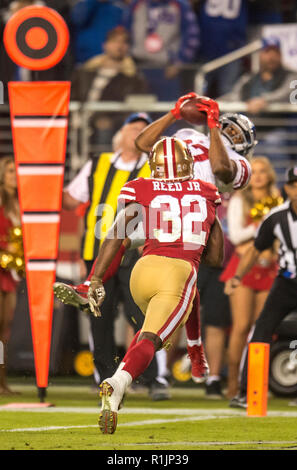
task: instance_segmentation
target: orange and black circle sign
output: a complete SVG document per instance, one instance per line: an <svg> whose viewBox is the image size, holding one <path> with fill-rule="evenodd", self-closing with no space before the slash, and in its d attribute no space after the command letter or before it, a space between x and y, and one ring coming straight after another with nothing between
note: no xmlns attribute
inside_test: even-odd
<svg viewBox="0 0 297 470"><path fill-rule="evenodd" d="M67 50L69 42L69 33L67 25L61 16L54 10L50 8L41 6L28 6L15 13L7 23L4 32L4 42L6 50L11 59L18 65L33 70L45 70L53 67L63 58Z"/></svg>

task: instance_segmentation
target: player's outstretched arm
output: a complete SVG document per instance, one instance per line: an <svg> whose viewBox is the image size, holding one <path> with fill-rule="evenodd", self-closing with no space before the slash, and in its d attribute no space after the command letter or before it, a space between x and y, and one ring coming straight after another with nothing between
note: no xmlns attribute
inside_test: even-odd
<svg viewBox="0 0 297 470"><path fill-rule="evenodd" d="M207 245L203 252L201 262L210 266L215 267L221 267L223 263L224 257L224 237L222 228L219 219L216 217L215 221L211 229L209 237L207 243Z"/></svg>
<svg viewBox="0 0 297 470"><path fill-rule="evenodd" d="M152 147L160 138L164 133L176 120L181 119L180 110L181 106L185 101L197 96L195 92L192 92L180 97L177 101L173 109L160 118L149 125L143 130L135 140L135 144L138 150L143 151L141 152L149 153Z"/></svg>
<svg viewBox="0 0 297 470"><path fill-rule="evenodd" d="M163 116L147 126L138 136L135 141L135 147L142 152L149 153L154 144L155 144L164 133L168 127L174 123L177 119L169 112Z"/></svg>
<svg viewBox="0 0 297 470"><path fill-rule="evenodd" d="M93 276L91 277L91 281L88 293L88 297L90 308L94 316L101 316L100 307L104 300L105 296L105 292L103 284L103 279L105 274L123 243L123 241L126 237L126 229L128 224L135 216L138 212L138 206L134 213L132 204L127 207L128 208L122 210L115 220L110 230L99 251L95 267Z"/></svg>
<svg viewBox="0 0 297 470"><path fill-rule="evenodd" d="M229 157L221 137L220 133L219 110L218 103L214 100L207 97L200 97L200 101L195 105L200 112L206 113L207 117L207 123L210 133L210 139L209 158L213 173L222 183L228 184L234 180L237 170L236 165Z"/></svg>
<svg viewBox="0 0 297 470"><path fill-rule="evenodd" d="M215 128L210 129L210 139L209 158L213 173L220 181L226 184L231 183L234 179L236 175L237 168L235 162L230 159L221 137L220 132L218 128L214 127Z"/></svg>

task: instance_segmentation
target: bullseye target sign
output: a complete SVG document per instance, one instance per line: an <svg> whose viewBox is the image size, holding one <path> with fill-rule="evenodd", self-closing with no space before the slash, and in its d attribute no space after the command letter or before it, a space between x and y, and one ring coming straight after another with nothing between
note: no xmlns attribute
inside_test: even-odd
<svg viewBox="0 0 297 470"><path fill-rule="evenodd" d="M54 10L50 8L41 6L28 6L20 10L14 14L7 24L4 31L4 42L6 50L11 59L19 66L33 70L45 70L54 67L64 56L67 50L69 43L69 30L63 18Z"/></svg>

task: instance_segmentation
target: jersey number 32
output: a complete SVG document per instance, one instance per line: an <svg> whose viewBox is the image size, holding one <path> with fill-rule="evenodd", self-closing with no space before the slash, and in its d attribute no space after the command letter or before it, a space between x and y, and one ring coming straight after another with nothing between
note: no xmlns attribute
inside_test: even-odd
<svg viewBox="0 0 297 470"><path fill-rule="evenodd" d="M201 229L198 234L194 229L195 225L201 227L203 222L207 219L207 206L205 198L199 195L184 195L181 199L168 195L158 195L150 202L150 218L152 217L154 221L154 227L159 226L159 228L153 228L153 236L161 243L173 243L180 239L185 243L190 243L198 245L205 245L206 236L206 232ZM159 220L156 220L156 214L159 214ZM149 224L152 226L152 219Z"/></svg>

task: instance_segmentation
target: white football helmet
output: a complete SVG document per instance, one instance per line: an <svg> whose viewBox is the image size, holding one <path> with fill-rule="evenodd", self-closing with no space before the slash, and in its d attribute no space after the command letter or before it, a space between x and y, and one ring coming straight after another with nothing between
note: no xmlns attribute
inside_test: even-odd
<svg viewBox="0 0 297 470"><path fill-rule="evenodd" d="M221 134L227 141L233 150L234 150L239 154L246 157L250 157L252 153L255 146L258 142L256 139L256 130L254 125L252 121L246 116L242 114L236 113L227 113L220 116L219 120L221 124Z"/></svg>

